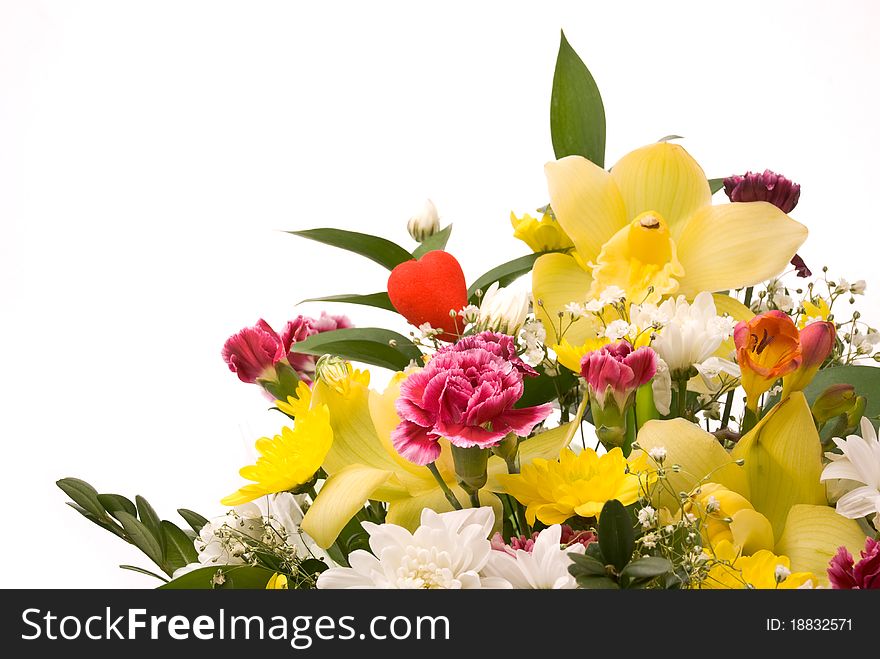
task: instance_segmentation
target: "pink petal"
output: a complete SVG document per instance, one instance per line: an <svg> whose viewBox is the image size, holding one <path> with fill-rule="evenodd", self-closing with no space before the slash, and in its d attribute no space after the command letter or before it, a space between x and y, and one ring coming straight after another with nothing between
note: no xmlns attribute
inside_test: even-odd
<svg viewBox="0 0 880 659"><path fill-rule="evenodd" d="M632 369L633 375L632 387L638 387L644 385L652 379L656 373L657 365L656 354L654 350L648 347L642 347L633 352L625 358L624 363Z"/></svg>
<svg viewBox="0 0 880 659"><path fill-rule="evenodd" d="M279 337L265 321L260 319L255 327L245 328L228 339L224 345L221 354L229 369L237 374L240 380L244 382L253 383L285 355Z"/></svg>
<svg viewBox="0 0 880 659"><path fill-rule="evenodd" d="M800 342L802 354L802 367L810 368L820 366L830 354L833 348L836 337L836 329L833 323L826 321L821 321L810 324L800 331Z"/></svg>
<svg viewBox="0 0 880 659"><path fill-rule="evenodd" d="M543 405L518 409L511 409L507 411L497 419L497 422L504 423L510 431L514 432L517 436L524 437L529 435L536 425L546 419L552 412L553 408L551 404L545 404Z"/></svg>
<svg viewBox="0 0 880 659"><path fill-rule="evenodd" d="M464 448L469 448L475 446L485 448L493 446L505 436L508 431L506 427L501 430L488 430L478 426L468 426L463 424L445 423L441 422L436 425L436 431L456 446Z"/></svg>
<svg viewBox="0 0 880 659"><path fill-rule="evenodd" d="M442 451L436 436L429 434L428 429L407 421L403 421L392 431L391 436L393 445L400 455L411 462L423 466L435 461Z"/></svg>

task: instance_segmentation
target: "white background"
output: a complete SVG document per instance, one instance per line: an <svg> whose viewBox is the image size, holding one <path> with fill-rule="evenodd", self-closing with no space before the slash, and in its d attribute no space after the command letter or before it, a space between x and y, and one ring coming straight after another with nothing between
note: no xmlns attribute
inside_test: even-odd
<svg viewBox="0 0 880 659"><path fill-rule="evenodd" d="M0 2L0 446L2 501L7 523L0 551L5 587L151 586L151 579L117 569L117 563L148 564L147 558L67 509L54 480L73 474L108 492L146 495L162 515L176 520L175 507L190 507L209 516L220 512L219 499L239 485L237 469L250 458L253 439L279 428L257 388L240 383L218 356L226 336L262 316L278 328L297 312L296 302L315 295L383 290L387 273L376 264L283 234L280 230L333 226L378 233L409 246L404 223L425 197L434 199L445 222L456 224L450 245L471 280L490 267L528 251L510 236L509 210L530 211L547 202L542 167L552 156L547 118L560 27L590 67L602 91L608 118L608 165L629 150L674 132L711 177L769 167L803 184L801 204L792 215L809 226L812 236L801 253L810 265L869 282L866 317L880 320L876 206L880 48L876 2L680 2L474 3L136 2L6 1ZM345 307L356 324L404 328L387 312ZM321 305L301 305L304 312L319 313Z"/></svg>

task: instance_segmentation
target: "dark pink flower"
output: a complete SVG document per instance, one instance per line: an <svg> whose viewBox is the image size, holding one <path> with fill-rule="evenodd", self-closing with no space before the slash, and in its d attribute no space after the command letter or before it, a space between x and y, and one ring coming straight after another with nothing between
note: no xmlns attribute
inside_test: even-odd
<svg viewBox="0 0 880 659"><path fill-rule="evenodd" d="M221 354L231 371L237 374L241 382L254 383L257 379L271 377L274 373L274 365L285 356L285 350L280 336L261 318L254 327L245 328L229 338L224 345Z"/></svg>
<svg viewBox="0 0 880 659"><path fill-rule="evenodd" d="M513 337L508 335L490 331L485 331L478 334L466 337L453 344L442 349L443 352L450 351L459 352L479 347L484 349L509 362L524 375L532 377L538 375L537 371L521 360L516 351Z"/></svg>
<svg viewBox="0 0 880 659"><path fill-rule="evenodd" d="M346 316L338 315L332 315L322 312L320 318L316 319L301 315L287 323L281 335L281 339L290 365L302 380L311 383L314 377L317 358L312 355L297 353L294 347L296 343L304 340L310 336L323 332L349 328L353 326L351 322Z"/></svg>
<svg viewBox="0 0 880 659"><path fill-rule="evenodd" d="M583 544L585 547L597 541L597 537L593 532L584 530L576 531L566 524L562 524L561 544L567 547L576 544Z"/></svg>
<svg viewBox="0 0 880 659"><path fill-rule="evenodd" d="M444 437L455 446L488 448L494 446L509 433L525 436L551 413L552 407L548 404L529 408L513 409L523 393L523 376L514 363L489 349L478 346L440 350L423 369L410 375L401 385L400 395L395 404L397 412L402 421L392 433L393 445L402 456L414 463L424 465L434 461L440 454L439 438Z"/></svg>
<svg viewBox="0 0 880 659"><path fill-rule="evenodd" d="M600 407L605 407L606 396L611 392L619 410L624 409L631 394L637 389L651 380L656 373L657 363L656 353L650 348L644 347L634 350L630 343L624 340L587 353L581 360L581 374L586 380Z"/></svg>
<svg viewBox="0 0 880 659"><path fill-rule="evenodd" d="M513 536L507 544L500 532L496 532L490 540L492 550L501 551L515 557L515 551L519 549L531 553L539 536L539 532L533 532L531 537ZM562 524L560 546L568 547L574 544L581 544L585 546L597 541L595 534L589 531L576 531L566 524Z"/></svg>
<svg viewBox="0 0 880 659"><path fill-rule="evenodd" d="M866 540L865 549L860 552L861 559L855 564L853 557L845 547L839 547L837 554L831 559L827 573L833 589L880 589L880 543L869 536Z"/></svg>

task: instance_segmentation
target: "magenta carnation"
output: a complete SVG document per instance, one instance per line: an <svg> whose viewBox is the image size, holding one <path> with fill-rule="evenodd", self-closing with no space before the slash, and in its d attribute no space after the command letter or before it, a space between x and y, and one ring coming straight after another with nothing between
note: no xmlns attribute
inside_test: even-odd
<svg viewBox="0 0 880 659"><path fill-rule="evenodd" d="M232 372L236 373L241 381L248 383L255 383L257 379L266 377L274 374L274 365L285 356L286 351L278 334L261 318L255 326L242 329L226 341L221 352L222 357Z"/></svg>
<svg viewBox="0 0 880 659"><path fill-rule="evenodd" d="M392 433L393 446L403 457L419 465L429 464L439 456L441 450L438 440L445 436L453 445L463 448L475 447L488 448L495 445L509 433L525 436L551 413L552 408L550 404L514 410L515 404L523 395L523 375L512 358L504 358L504 342L491 340L485 336L479 335L462 347L462 342L438 352L422 370L412 374L402 384L395 408L402 421ZM485 343L479 346L479 336Z"/></svg>
<svg viewBox="0 0 880 659"><path fill-rule="evenodd" d="M490 543L493 550L505 552L512 556L516 556L516 550L523 550L529 553L533 551L534 545L540 534L536 531L528 538L522 535L512 537L507 544L500 532L496 532L490 539ZM586 547L597 540L596 535L589 531L576 531L567 524L561 524L561 538L560 543L562 547L568 547L575 544L580 544Z"/></svg>
<svg viewBox="0 0 880 659"><path fill-rule="evenodd" d="M480 347L509 362L524 375L532 377L538 375L537 371L520 359L516 352L513 337L508 335L490 331L485 331L478 334L463 338L455 344L444 348L443 352L452 351L459 352Z"/></svg>
<svg viewBox="0 0 880 659"><path fill-rule="evenodd" d="M294 345L315 334L341 329L349 328L353 326L349 319L345 316L339 315L332 315L322 312L320 318L316 319L301 315L288 322L280 336L290 365L297 373L300 378L308 383L314 380L316 360L315 356L295 352Z"/></svg>
<svg viewBox="0 0 880 659"><path fill-rule="evenodd" d="M880 589L880 543L869 536L866 540L865 549L860 552L861 560L854 562L854 558L844 546L839 547L837 554L831 559L827 573L833 589Z"/></svg>
<svg viewBox="0 0 880 659"><path fill-rule="evenodd" d="M613 395L619 409L623 409L629 396L639 387L649 382L656 372L657 365L656 354L651 348L643 347L635 350L626 340L604 346L599 350L588 352L581 360L581 374L587 382L600 406L604 407L606 398L609 393Z"/></svg>

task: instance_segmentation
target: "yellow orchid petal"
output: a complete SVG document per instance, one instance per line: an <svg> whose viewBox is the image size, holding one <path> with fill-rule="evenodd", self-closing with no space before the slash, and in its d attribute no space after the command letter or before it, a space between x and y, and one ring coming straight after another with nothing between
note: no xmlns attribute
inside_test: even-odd
<svg viewBox="0 0 880 659"><path fill-rule="evenodd" d="M679 503L676 495L680 492L691 492L697 484L705 479L722 485L748 499L749 489L745 471L735 463L714 436L694 424L683 419L650 420L638 431L637 442L644 452L656 447L663 447L667 450L666 465L678 464L681 468L677 473L667 469L667 477L672 493L665 488L657 488L658 507L665 507L677 511Z"/></svg>
<svg viewBox="0 0 880 659"><path fill-rule="evenodd" d="M702 291L728 290L756 284L781 273L807 237L807 229L768 202L749 202L702 207L687 222L676 241L679 259L686 272L680 282L679 293L691 298Z"/></svg>
<svg viewBox="0 0 880 659"><path fill-rule="evenodd" d="M514 232L514 237L523 241L535 252L544 252L570 249L574 247L573 243L556 220L549 213L545 213L539 221L525 213L522 218L517 218L512 211L510 217Z"/></svg>
<svg viewBox="0 0 880 659"><path fill-rule="evenodd" d="M551 206L560 225L573 242L584 262L588 263L597 257L603 244L627 223L626 211L623 200L610 174L600 167L580 156L570 156L548 163L545 167Z"/></svg>
<svg viewBox="0 0 880 659"><path fill-rule="evenodd" d="M837 551L838 547L845 546L853 555L858 556L858 552L864 549L865 537L857 522L843 517L832 508L825 505L794 505L789 512L784 531L777 544L777 551L790 557L792 570L810 572L814 573L823 585L828 583L827 574L828 563Z"/></svg>
<svg viewBox="0 0 880 659"><path fill-rule="evenodd" d="M774 550L774 538L773 529L768 519L760 513L752 509L742 509L732 514L729 526L734 544L741 546L745 555L753 554L761 550Z"/></svg>
<svg viewBox="0 0 880 659"><path fill-rule="evenodd" d="M536 260L532 272L532 290L536 316L543 324L546 330L548 343L559 343L563 337L573 344L580 344L597 336L597 324L600 329L602 324L593 321L593 317L581 318L572 323L569 315L564 308L571 302L584 303L587 299L592 281L590 275L578 265L574 257L559 253L544 254Z"/></svg>
<svg viewBox="0 0 880 659"><path fill-rule="evenodd" d="M435 488L435 490L418 496L390 502L386 517L386 523L396 524L413 532L419 526L422 512L425 508L429 508L439 513L451 511L453 508L439 488ZM495 527L493 531L500 530L504 519L503 507L499 498L491 493L481 489L479 493L480 503L485 506L491 506L495 513ZM450 485L450 489L462 505L466 506L469 499L468 495L457 485Z"/></svg>
<svg viewBox="0 0 880 659"><path fill-rule="evenodd" d="M635 150L624 156L612 167L611 174L623 198L629 221L645 211L656 211L665 218L674 238L680 234L686 220L698 209L711 204L711 191L703 169L682 146L666 142L659 142Z"/></svg>
<svg viewBox="0 0 880 659"><path fill-rule="evenodd" d="M345 525L364 505L368 499L372 498L374 491L389 480L394 475L389 471L373 468L357 464L352 464L331 475L326 481L303 519L301 526L304 532L311 536L320 547L325 549L332 545Z"/></svg>
<svg viewBox="0 0 880 659"><path fill-rule="evenodd" d="M782 535L786 519L794 504L825 504L825 487L819 480L823 467L821 443L807 402L802 392L795 392L772 409L751 431L741 438L732 452L733 459L745 459L744 469L749 478L750 499L755 509L770 519L776 539Z"/></svg>

